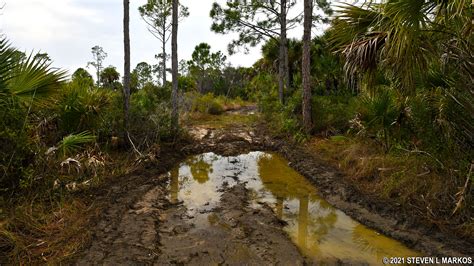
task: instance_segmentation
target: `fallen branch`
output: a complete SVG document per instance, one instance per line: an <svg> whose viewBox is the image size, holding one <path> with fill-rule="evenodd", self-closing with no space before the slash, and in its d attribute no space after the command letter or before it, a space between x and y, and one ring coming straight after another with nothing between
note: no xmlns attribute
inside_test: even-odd
<svg viewBox="0 0 474 266"><path fill-rule="evenodd" d="M137 149L132 140L130 137L128 130L127 132L127 136L135 152L141 157L143 157L143 154Z"/></svg>
<svg viewBox="0 0 474 266"><path fill-rule="evenodd" d="M451 216L455 214L460 208L465 199L466 193L467 193L471 177L472 172L474 167L474 163L471 163L469 172L468 172L466 180L464 185L462 188L456 195L458 198L458 202L457 200L456 206L451 215Z"/></svg>

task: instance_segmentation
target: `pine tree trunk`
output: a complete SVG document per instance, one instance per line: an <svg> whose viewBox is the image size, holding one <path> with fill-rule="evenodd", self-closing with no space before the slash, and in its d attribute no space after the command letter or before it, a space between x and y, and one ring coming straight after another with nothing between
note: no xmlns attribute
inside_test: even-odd
<svg viewBox="0 0 474 266"><path fill-rule="evenodd" d="M97 76L97 87L100 87L100 69L98 65L97 70L97 74L96 72Z"/></svg>
<svg viewBox="0 0 474 266"><path fill-rule="evenodd" d="M172 15L172 114L171 121L172 125L172 129L176 134L178 127L179 116L178 111L178 53L177 55L178 49L177 39L178 29L178 0L173 0Z"/></svg>
<svg viewBox="0 0 474 266"><path fill-rule="evenodd" d="M312 24L313 0L304 0L304 23L303 46L302 68L303 88L303 101L302 105L303 113L303 121L304 127L307 133L310 133L312 128L311 105L311 70L311 30Z"/></svg>
<svg viewBox="0 0 474 266"><path fill-rule="evenodd" d="M124 36L124 77L123 81L124 107L124 127L126 134L128 134L129 126L129 111L130 105L129 107L130 95L130 39L129 26L130 22L129 9L129 0L123 0L124 10L123 28Z"/></svg>
<svg viewBox="0 0 474 266"><path fill-rule="evenodd" d="M286 30L285 32L285 41L284 48L285 46L285 51L284 56L285 54L285 66L284 64L285 70L285 86L287 91L289 92L291 87L290 86L290 75L289 62L289 58L288 53L289 55L288 49L289 51L288 44L288 40L286 34Z"/></svg>
<svg viewBox="0 0 474 266"><path fill-rule="evenodd" d="M167 74L166 67L166 29L166 23L163 23L162 49L162 64L163 68L162 72L163 78L162 76L163 84L161 85L165 86L166 84L167 79L166 74Z"/></svg>
<svg viewBox="0 0 474 266"><path fill-rule="evenodd" d="M279 64L279 98L282 104L284 103L284 93L286 84L285 80L287 75L286 70L287 61L286 56L287 52L286 48L287 36L286 38L287 24L286 17L287 17L286 13L287 5L287 0L281 0L280 5L280 41Z"/></svg>

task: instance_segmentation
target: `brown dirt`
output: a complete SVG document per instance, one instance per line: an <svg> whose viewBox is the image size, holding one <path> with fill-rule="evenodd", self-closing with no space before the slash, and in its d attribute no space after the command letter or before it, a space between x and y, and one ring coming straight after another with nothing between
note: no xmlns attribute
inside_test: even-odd
<svg viewBox="0 0 474 266"><path fill-rule="evenodd" d="M248 192L242 183L224 191L219 205L206 213L212 222L213 226L196 226L199 222L197 216L190 216L182 205L169 208L161 214L160 235L160 255L155 263L160 265L175 264L210 265L236 265L244 263L254 265L270 264L303 265L304 259L297 249L282 230L282 224L274 215L272 210L268 206L260 209L255 209L248 207Z"/></svg>
<svg viewBox="0 0 474 266"><path fill-rule="evenodd" d="M472 242L453 238L434 229L416 224L416 219L395 206L375 201L369 197L361 194L336 170L319 158L302 147L268 137L264 127L237 126L218 128L195 125L189 129L193 141L162 147L158 161L144 166L141 170L112 181L88 196L102 210L91 227L92 240L89 246L70 263L79 265L100 264L240 264L275 264L294 265L311 263L301 255L296 247L282 230L283 225L268 206L256 210L248 206L248 194L244 186L238 185L224 191L221 198L221 203L207 213L216 224L211 228L200 227L197 218L189 215L182 203L173 204L167 198L167 187L168 177L164 174L188 155L210 152L228 156L255 150L279 152L291 162L291 166L312 181L326 200L360 222L398 240L427 255L440 256L464 256L474 254L474 247Z"/></svg>
<svg viewBox="0 0 474 266"><path fill-rule="evenodd" d="M98 208L102 210L92 228L92 240L89 246L71 262L78 265L101 264L155 264L159 265L176 264L240 264L244 262L251 265L271 264L302 265L305 259L283 230L283 224L274 214L270 207L266 205L259 209L254 209L248 206L249 194L243 185L238 185L224 191L219 205L208 212L216 226L209 228L196 226L196 218L189 215L182 204L173 204L167 198L167 187L168 177L164 174L188 155L212 151L222 155L234 155L253 150L264 150L263 139L257 137L255 133L246 127L221 128L217 129L195 126L189 131L194 142L162 147L158 161L146 165L144 169L123 177L111 184L104 184L103 188L88 196L93 201L99 204Z"/></svg>

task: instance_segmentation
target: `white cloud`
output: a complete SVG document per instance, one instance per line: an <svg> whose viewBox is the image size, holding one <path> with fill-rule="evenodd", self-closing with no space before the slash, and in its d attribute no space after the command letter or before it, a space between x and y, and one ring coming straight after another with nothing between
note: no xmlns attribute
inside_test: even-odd
<svg viewBox="0 0 474 266"><path fill-rule="evenodd" d="M47 42L52 39L55 40L73 40L76 31L83 31L85 27L97 24L102 23L103 19L99 16L96 10L82 6L77 5L77 1L67 0L50 0L46 1L38 0L11 0L6 2L4 7L2 21L4 21L4 26L7 30L6 34L13 32L16 38L26 41L33 42Z"/></svg>
<svg viewBox="0 0 474 266"><path fill-rule="evenodd" d="M108 54L104 64L116 66L119 71L123 69L122 0L0 0L5 6L0 15L0 31L5 34L14 46L22 50L47 52L54 61L54 65L72 71L79 67L84 67L91 58L91 47L101 45ZM210 31L211 21L208 13L214 0L182 0L182 4L189 6L190 16L181 23L179 29L179 58L189 60L195 46L201 42L208 42L214 51L220 50L227 53L227 45L235 36L228 36L216 34ZM131 49L132 67L143 60L152 64L157 63L153 55L160 53L160 43L147 31L146 24L141 20L137 8L147 0L131 0ZM251 50L250 54L246 55L241 53L228 57L233 65L251 66L260 56L260 47ZM300 29L296 29L290 36L299 38L301 34Z"/></svg>

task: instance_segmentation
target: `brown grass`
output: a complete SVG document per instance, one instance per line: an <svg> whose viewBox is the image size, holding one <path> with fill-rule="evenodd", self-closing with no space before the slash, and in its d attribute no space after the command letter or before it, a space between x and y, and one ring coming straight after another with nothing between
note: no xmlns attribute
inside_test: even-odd
<svg viewBox="0 0 474 266"><path fill-rule="evenodd" d="M26 202L11 210L8 218L1 222L0 227L0 247L7 257L8 262L16 264L27 265L44 263L51 264L57 264L71 257L86 243L89 238L89 234L87 227L93 214L93 209L85 204L80 199L70 199L53 205L42 203Z"/></svg>
<svg viewBox="0 0 474 266"><path fill-rule="evenodd" d="M472 200L468 200L460 211L452 215L456 205L456 200L455 196L465 179L458 174L444 170L438 169L437 164L432 158L418 154L401 152L385 154L381 146L369 140L364 140L339 137L330 139L313 138L308 146L312 152L319 154L326 160L343 171L351 182L363 193L380 200L394 203L412 211L429 223L438 225L442 229L454 231L461 236L468 238L474 238L474 223L472 219Z"/></svg>

